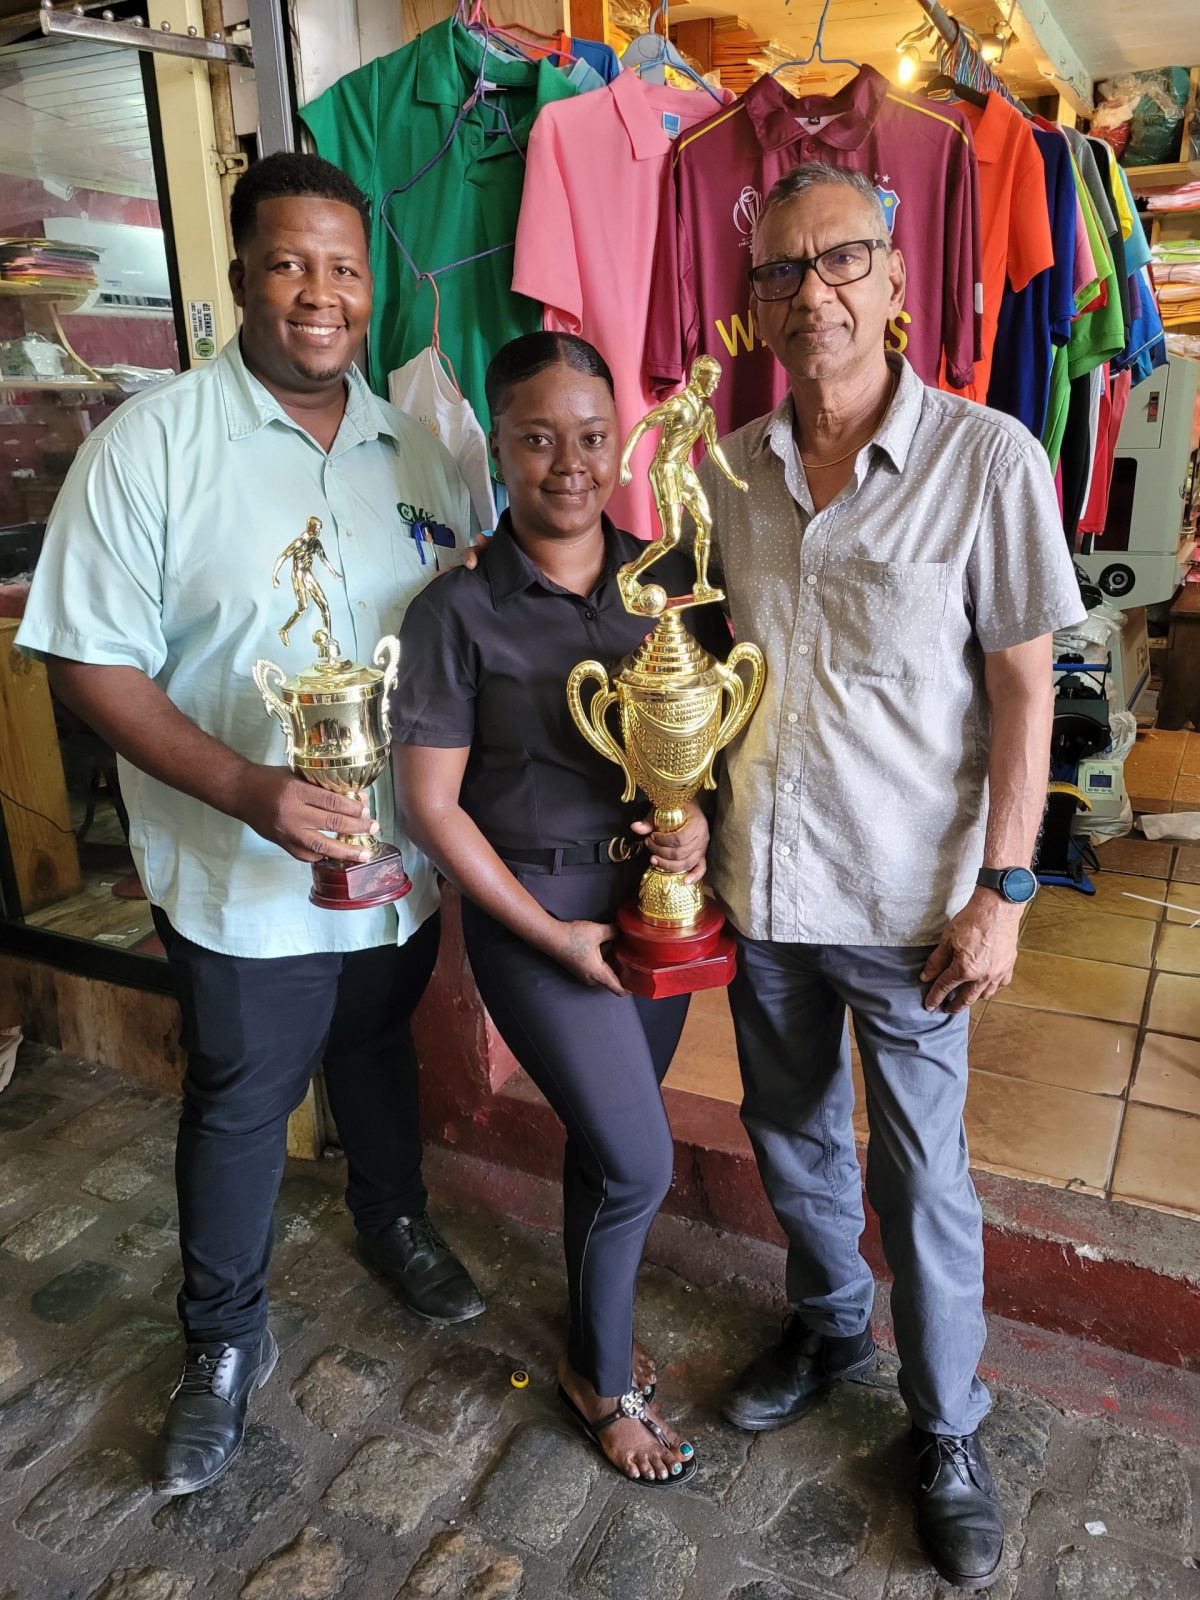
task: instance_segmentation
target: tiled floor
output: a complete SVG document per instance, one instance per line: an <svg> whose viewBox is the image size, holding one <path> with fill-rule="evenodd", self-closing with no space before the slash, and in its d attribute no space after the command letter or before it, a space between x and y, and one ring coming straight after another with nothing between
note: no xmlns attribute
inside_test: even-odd
<svg viewBox="0 0 1200 1600"><path fill-rule="evenodd" d="M972 1018L971 1077L966 1117L973 1166L1200 1216L1200 929L1189 926L1200 910L1200 849L1129 838L1102 845L1095 898L1065 889L1044 889L1025 918L1015 982ZM666 1086L737 1103L740 1091L731 1025L724 990L697 995ZM1200 783L1200 735L1164 735L1185 770L1190 762ZM856 1131L867 1136L858 1061Z"/></svg>
<svg viewBox="0 0 1200 1600"><path fill-rule="evenodd" d="M1124 769L1125 783L1136 813L1200 810L1200 734L1183 731L1169 731L1153 729L1140 734L1134 748L1126 758Z"/></svg>

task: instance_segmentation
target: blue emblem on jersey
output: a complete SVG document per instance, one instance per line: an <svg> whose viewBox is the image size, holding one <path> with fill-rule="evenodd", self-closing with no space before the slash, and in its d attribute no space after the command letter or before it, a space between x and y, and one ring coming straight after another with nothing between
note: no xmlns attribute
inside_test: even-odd
<svg viewBox="0 0 1200 1600"><path fill-rule="evenodd" d="M883 188L877 185L875 191L883 208L889 231L894 231L896 214L901 200L894 190Z"/></svg>

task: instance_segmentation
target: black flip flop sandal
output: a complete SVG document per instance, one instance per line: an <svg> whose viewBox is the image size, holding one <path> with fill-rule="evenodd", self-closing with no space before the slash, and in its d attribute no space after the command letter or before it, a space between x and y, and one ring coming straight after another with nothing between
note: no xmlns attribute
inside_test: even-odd
<svg viewBox="0 0 1200 1600"><path fill-rule="evenodd" d="M695 1453L683 1465L682 1471L665 1479L639 1477L634 1479L614 1464L604 1450L598 1434L605 1428L621 1420L637 1420L668 1449L674 1449L662 1428L646 1413L646 1398L640 1389L634 1389L620 1397L617 1409L594 1423L587 1418L560 1383L557 1392L560 1400L611 1467L630 1483L647 1487L664 1488L682 1485L695 1475L698 1463Z"/></svg>

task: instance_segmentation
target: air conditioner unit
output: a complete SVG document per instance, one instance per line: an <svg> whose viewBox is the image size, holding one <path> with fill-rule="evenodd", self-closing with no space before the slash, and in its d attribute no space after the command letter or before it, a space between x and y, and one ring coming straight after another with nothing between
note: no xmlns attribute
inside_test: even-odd
<svg viewBox="0 0 1200 1600"><path fill-rule="evenodd" d="M69 217L46 217L42 223L46 238L86 246L101 252L97 268L98 287L75 310L76 314L162 317L172 315L172 303L163 232L158 228Z"/></svg>

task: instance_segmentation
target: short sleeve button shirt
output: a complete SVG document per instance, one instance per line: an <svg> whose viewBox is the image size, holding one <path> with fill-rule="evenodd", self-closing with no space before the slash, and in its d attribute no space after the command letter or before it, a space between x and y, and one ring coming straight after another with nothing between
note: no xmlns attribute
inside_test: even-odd
<svg viewBox="0 0 1200 1600"><path fill-rule="evenodd" d="M880 431L857 455L851 482L827 508L815 513L794 440L791 398L723 443L732 466L751 486L748 495L724 487L720 473L702 470L714 509L720 566L737 638L759 644L768 662L764 695L744 734L725 753L709 879L739 929L749 937L786 941L870 945L916 945L936 942L947 920L969 898L982 857L989 725L982 657L1082 620L1084 613L1044 452L1026 429L1006 416L926 386L900 361L897 391Z"/></svg>
<svg viewBox="0 0 1200 1600"><path fill-rule="evenodd" d="M314 515L322 518L322 544L342 581L317 568L343 654L368 663L381 636L398 632L405 608L434 570L434 559L457 561L454 551L414 540L413 521L428 516L470 542L469 496L450 455L422 426L373 396L356 370L349 374L346 411L328 454L246 369L235 338L217 359L126 402L90 436L76 458L53 513L17 642L24 651L143 670L199 726L251 761L281 765L286 757L283 734L264 706L251 676L258 657L272 658L290 676L312 663L317 619L311 608L283 647L276 631L294 605L286 577L273 589L272 571L278 555ZM433 869L397 830L390 770L385 769L370 791L383 836L402 848L414 888L398 905L331 914L308 903L311 869L241 823L121 762L122 788L130 816L132 849L148 896L189 940L226 954L264 957L360 949L405 940L437 906Z"/></svg>

